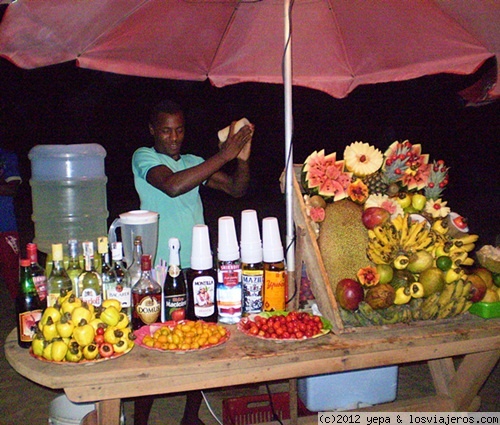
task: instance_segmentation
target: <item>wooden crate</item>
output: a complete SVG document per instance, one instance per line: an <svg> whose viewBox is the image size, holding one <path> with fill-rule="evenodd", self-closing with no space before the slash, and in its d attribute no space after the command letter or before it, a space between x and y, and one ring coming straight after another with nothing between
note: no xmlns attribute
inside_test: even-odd
<svg viewBox="0 0 500 425"><path fill-rule="evenodd" d="M310 224L310 220L306 213L306 209L303 197L303 192L300 180L301 165L295 164L293 178L293 216L295 225L296 237L295 258L296 270L294 281L300 284L301 270L303 263L306 268L308 277L311 282L311 288L320 311L332 324L334 333L339 334L353 332L363 332L383 328L406 328L410 326L421 327L438 321L442 323L469 320L472 316L468 313L446 319L419 321L408 323L399 323L388 325L359 327L345 326L341 318L337 301L334 294L334 284L329 278L317 240L315 231Z"/></svg>

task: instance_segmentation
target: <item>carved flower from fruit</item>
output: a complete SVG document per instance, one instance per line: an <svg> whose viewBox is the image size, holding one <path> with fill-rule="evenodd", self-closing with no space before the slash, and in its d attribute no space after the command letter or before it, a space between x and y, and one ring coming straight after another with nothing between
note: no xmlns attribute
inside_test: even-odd
<svg viewBox="0 0 500 425"><path fill-rule="evenodd" d="M367 143L359 142L354 142L346 147L343 156L347 170L351 172L356 176L363 177L367 176L377 171L382 166L383 158L381 151L372 146Z"/></svg>
<svg viewBox="0 0 500 425"><path fill-rule="evenodd" d="M428 214L434 218L443 218L448 216L450 212L450 208L446 206L447 202L440 199L435 200L429 199L426 203L424 210Z"/></svg>
<svg viewBox="0 0 500 425"><path fill-rule="evenodd" d="M404 215L404 211L400 205L395 199L390 197L386 195L376 194L371 194L367 199L364 206L365 209L371 207L378 207L386 209L391 215L391 219L393 219L399 215Z"/></svg>
<svg viewBox="0 0 500 425"><path fill-rule="evenodd" d="M446 167L443 160L434 161L430 169L429 179L425 188L425 196L430 199L438 199L448 183L448 173L449 167Z"/></svg>
<svg viewBox="0 0 500 425"><path fill-rule="evenodd" d="M362 180L358 178L354 182L350 184L347 190L348 195L351 200L357 203L362 204L365 202L369 195L369 191L367 186Z"/></svg>
<svg viewBox="0 0 500 425"><path fill-rule="evenodd" d="M368 267L364 267L360 269L357 273L357 279L363 286L368 287L374 286L378 284L380 280L380 276L376 268L377 267L369 266Z"/></svg>

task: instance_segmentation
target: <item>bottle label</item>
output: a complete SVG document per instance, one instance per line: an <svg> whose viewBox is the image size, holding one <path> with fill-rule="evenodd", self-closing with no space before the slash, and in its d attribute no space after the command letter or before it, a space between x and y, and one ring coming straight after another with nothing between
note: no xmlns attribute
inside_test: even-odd
<svg viewBox="0 0 500 425"><path fill-rule="evenodd" d="M214 302L215 296L215 280L210 276L201 276L195 278L192 283L193 287L194 301L194 310L195 316L200 318L212 316L215 312L215 306Z"/></svg>
<svg viewBox="0 0 500 425"><path fill-rule="evenodd" d="M20 332L19 333L21 342L31 342L35 336L37 327L37 322L41 320L42 314L42 310L41 309L20 313L18 316L19 324L18 324Z"/></svg>
<svg viewBox="0 0 500 425"><path fill-rule="evenodd" d="M165 307L165 320L170 321L168 320L178 321L186 319L187 294L180 294L178 295L165 295L164 305Z"/></svg>
<svg viewBox="0 0 500 425"><path fill-rule="evenodd" d="M285 310L286 279L286 275L285 271L268 271L266 270L264 274L264 311L272 311Z"/></svg>
<svg viewBox="0 0 500 425"><path fill-rule="evenodd" d="M223 264L219 265L218 272L217 299L219 317L219 321L223 322L232 318L236 320L241 317L242 309L242 296L241 273L241 267L239 263L232 264Z"/></svg>
<svg viewBox="0 0 500 425"><path fill-rule="evenodd" d="M139 318L145 325L149 325L153 323L157 322L160 315L161 309L161 305L158 299L154 296L147 295L142 297L135 307L135 310Z"/></svg>
<svg viewBox="0 0 500 425"><path fill-rule="evenodd" d="M174 279L178 277L180 275L181 271L180 267L176 265L170 265L168 270L168 274Z"/></svg>
<svg viewBox="0 0 500 425"><path fill-rule="evenodd" d="M99 306L103 303L102 302L101 294L98 294L94 289L90 288L86 288L82 290L82 292L81 297L82 301L86 302L95 306Z"/></svg>
<svg viewBox="0 0 500 425"><path fill-rule="evenodd" d="M124 287L121 285L117 285L109 289L108 288L106 299L116 299L120 301L123 308L127 308L131 306L132 294L130 287Z"/></svg>
<svg viewBox="0 0 500 425"><path fill-rule="evenodd" d="M40 300L43 301L47 296L47 279L45 275L41 275L35 276L35 274L33 277L33 281L37 291Z"/></svg>
<svg viewBox="0 0 500 425"><path fill-rule="evenodd" d="M244 314L252 314L261 313L263 306L263 270L243 270L242 273L243 307Z"/></svg>

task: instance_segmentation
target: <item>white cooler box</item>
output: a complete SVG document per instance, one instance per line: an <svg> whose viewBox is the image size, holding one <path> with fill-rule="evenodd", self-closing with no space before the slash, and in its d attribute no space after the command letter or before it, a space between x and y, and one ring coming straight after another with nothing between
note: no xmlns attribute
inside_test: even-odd
<svg viewBox="0 0 500 425"><path fill-rule="evenodd" d="M298 379L298 394L308 410L315 412L323 411L346 410L393 401L396 397L398 374L398 366L387 366L383 367L321 375Z"/></svg>

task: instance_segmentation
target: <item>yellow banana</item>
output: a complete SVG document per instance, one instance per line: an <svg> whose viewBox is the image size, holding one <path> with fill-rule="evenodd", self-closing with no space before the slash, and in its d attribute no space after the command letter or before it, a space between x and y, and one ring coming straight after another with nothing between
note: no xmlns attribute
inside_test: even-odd
<svg viewBox="0 0 500 425"><path fill-rule="evenodd" d="M458 267L462 265L465 260L468 256L468 254L467 252L459 251L458 252L452 253L450 256L451 260L452 259L454 267Z"/></svg>
<svg viewBox="0 0 500 425"><path fill-rule="evenodd" d="M464 297L461 297L457 299L453 307L451 314L453 316L457 316L455 315L461 314L466 304L466 300L467 301Z"/></svg>
<svg viewBox="0 0 500 425"><path fill-rule="evenodd" d="M402 221L402 225L400 239L400 244L403 245L406 240L408 236L408 235L409 227L408 229L409 223L408 225L410 218L409 220L409 215L405 214Z"/></svg>
<svg viewBox="0 0 500 425"><path fill-rule="evenodd" d="M468 281L464 284L464 288L463 286L461 297L468 298L470 294L470 291L472 287L472 283L469 281Z"/></svg>
<svg viewBox="0 0 500 425"><path fill-rule="evenodd" d="M457 299L462 297L463 290L465 285L463 279L460 279L456 282L453 295L453 298Z"/></svg>
<svg viewBox="0 0 500 425"><path fill-rule="evenodd" d="M479 235L475 234L467 234L467 235L455 238L453 240L454 243L462 243L463 245L467 244L474 243L479 239Z"/></svg>
<svg viewBox="0 0 500 425"><path fill-rule="evenodd" d="M381 226L375 226L373 230L378 240L380 241L385 245L390 245L391 243L390 239L389 241L388 233L383 230Z"/></svg>
<svg viewBox="0 0 500 425"><path fill-rule="evenodd" d="M412 247L410 246L414 245L417 238L417 236L422 229L425 225L425 221L423 221L416 223L412 223L411 227L410 228L408 237L406 241L403 246L405 248Z"/></svg>
<svg viewBox="0 0 500 425"><path fill-rule="evenodd" d="M472 305L473 304L472 301L467 300L464 307L462 311L464 313L468 311Z"/></svg>
<svg viewBox="0 0 500 425"><path fill-rule="evenodd" d="M443 319L449 317L451 314L455 304L455 300L451 300L445 305L440 308L438 312L437 317L439 319Z"/></svg>
<svg viewBox="0 0 500 425"><path fill-rule="evenodd" d="M461 265L464 266L472 266L474 263L474 259L470 257L467 257L462 263Z"/></svg>
<svg viewBox="0 0 500 425"><path fill-rule="evenodd" d="M391 220L391 222L394 226L398 232L400 232L403 226L403 216L400 214L395 217L395 218Z"/></svg>
<svg viewBox="0 0 500 425"><path fill-rule="evenodd" d="M438 302L439 307L443 307L449 303L453 297L455 286L453 283L452 283L445 285L445 286L439 297Z"/></svg>
<svg viewBox="0 0 500 425"><path fill-rule="evenodd" d="M378 251L373 250L369 248L367 248L367 256L371 262L372 261L375 264L389 264L390 262L384 256L380 255Z"/></svg>

